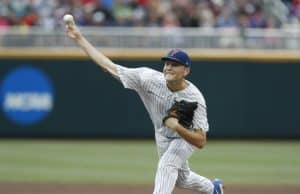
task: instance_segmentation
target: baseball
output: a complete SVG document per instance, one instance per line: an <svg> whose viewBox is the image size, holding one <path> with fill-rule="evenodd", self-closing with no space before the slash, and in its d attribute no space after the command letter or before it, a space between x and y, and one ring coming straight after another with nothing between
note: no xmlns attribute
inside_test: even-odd
<svg viewBox="0 0 300 194"><path fill-rule="evenodd" d="M63 19L65 23L68 23L74 21L73 16L68 14L64 15Z"/></svg>

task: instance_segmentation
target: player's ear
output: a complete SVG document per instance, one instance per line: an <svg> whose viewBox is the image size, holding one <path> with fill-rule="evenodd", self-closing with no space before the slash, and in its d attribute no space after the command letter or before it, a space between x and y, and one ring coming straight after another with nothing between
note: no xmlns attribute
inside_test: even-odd
<svg viewBox="0 0 300 194"><path fill-rule="evenodd" d="M184 76L185 78L190 72L190 68L189 67L185 67Z"/></svg>

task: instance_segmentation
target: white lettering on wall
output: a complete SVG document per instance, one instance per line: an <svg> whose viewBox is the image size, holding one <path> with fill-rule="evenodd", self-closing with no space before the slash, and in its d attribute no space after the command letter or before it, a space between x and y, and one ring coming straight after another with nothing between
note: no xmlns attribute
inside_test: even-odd
<svg viewBox="0 0 300 194"><path fill-rule="evenodd" d="M39 92L8 92L10 93L6 93L3 106L5 111L25 111L23 112L30 111L49 111L52 109L53 105L53 100L51 94L47 92L43 93Z"/></svg>

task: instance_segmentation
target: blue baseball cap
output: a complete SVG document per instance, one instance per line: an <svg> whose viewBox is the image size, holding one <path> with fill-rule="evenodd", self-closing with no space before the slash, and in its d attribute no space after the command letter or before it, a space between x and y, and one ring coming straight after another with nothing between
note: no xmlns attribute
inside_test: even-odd
<svg viewBox="0 0 300 194"><path fill-rule="evenodd" d="M187 67L190 67L191 66L191 62L190 58L187 53L182 50L178 49L171 49L167 54L166 56L161 58L162 61L174 61L179 63Z"/></svg>

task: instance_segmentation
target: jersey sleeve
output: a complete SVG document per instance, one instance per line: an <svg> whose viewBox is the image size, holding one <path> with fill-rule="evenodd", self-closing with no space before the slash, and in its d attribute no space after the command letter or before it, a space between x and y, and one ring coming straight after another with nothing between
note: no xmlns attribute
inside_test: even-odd
<svg viewBox="0 0 300 194"><path fill-rule="evenodd" d="M129 68L118 65L117 66L117 71L120 78L121 82L125 88L136 90L138 90L141 88L143 80L142 79L143 76L141 76L145 73L146 69L147 68Z"/></svg>
<svg viewBox="0 0 300 194"><path fill-rule="evenodd" d="M200 128L207 132L209 130L209 126L207 118L207 112L206 107L201 104L199 104L197 109L195 111L193 121L193 128L197 128L198 129Z"/></svg>

